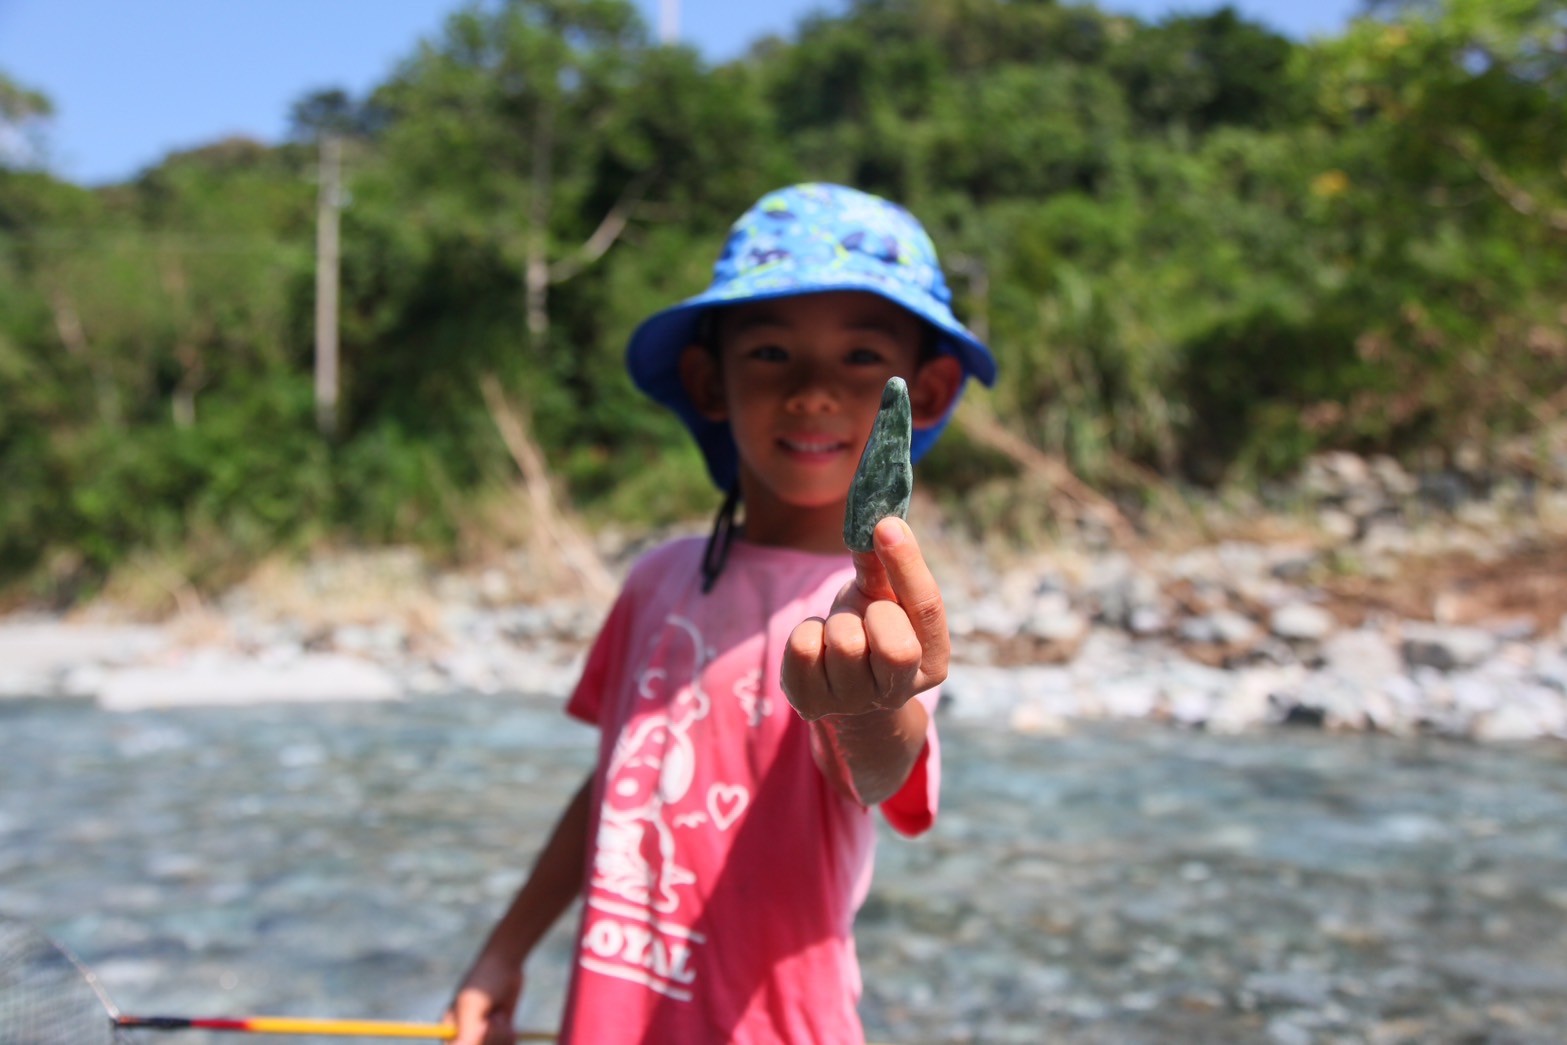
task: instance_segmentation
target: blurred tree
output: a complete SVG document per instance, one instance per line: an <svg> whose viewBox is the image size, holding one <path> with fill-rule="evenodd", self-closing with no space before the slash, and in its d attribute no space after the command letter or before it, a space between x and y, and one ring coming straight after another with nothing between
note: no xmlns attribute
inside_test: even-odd
<svg viewBox="0 0 1567 1045"><path fill-rule="evenodd" d="M52 101L41 92L25 87L0 70L0 167L24 167L41 166L44 158L43 127L54 112Z"/></svg>
<svg viewBox="0 0 1567 1045"><path fill-rule="evenodd" d="M1303 101L1300 85L1291 77L1289 66L1295 46L1286 38L1240 16L1233 7L1226 6L1210 14L1173 16L1158 24L1139 26L1114 48L1109 64L1125 88L1130 107L1144 128L1164 133L1176 130L1202 133L1225 124L1263 128L1282 125L1300 115Z"/></svg>
<svg viewBox="0 0 1567 1045"><path fill-rule="evenodd" d="M509 0L493 9L473 5L452 16L439 43L425 45L374 98L388 112L387 157L404 168L442 209L443 218L475 223L522 274L527 332L535 352L544 352L549 331L548 288L604 252L622 228L644 188L636 184L588 231L577 235L578 203L590 189L595 149L594 134L632 85L636 57L645 46L645 29L627 0ZM551 265L563 265L552 278Z"/></svg>
<svg viewBox="0 0 1567 1045"><path fill-rule="evenodd" d="M317 141L325 132L344 137L373 137L383 128L387 115L369 101L359 102L341 88L328 88L310 92L298 99L291 108L289 117L290 137L298 141Z"/></svg>
<svg viewBox="0 0 1567 1045"><path fill-rule="evenodd" d="M0 168L0 574L92 581L147 547L168 549L202 572L324 533L460 548L484 499L513 469L477 390L491 372L526 406L551 466L594 514L642 523L682 519L712 500L699 456L668 412L646 409L623 372L623 346L637 321L704 286L728 222L766 189L809 177L849 182L911 205L941 244L959 313L990 336L1006 379L980 399L985 430L960 423L931 460L931 487L967 494L1050 456L1105 484L1145 485L1151 470L1214 482L1285 471L1326 445L1393 452L1493 439L1567 413L1567 126L1563 0L1418 0L1378 3L1338 37L1295 44L1226 10L1157 23L1050 0L857 0L714 68L687 47L654 47L627 0L485 0L460 9L367 98L321 89L294 104L291 140L275 147L236 138L171 156L129 183L89 191L7 153ZM342 338L348 377L343 440L328 446L310 427L311 255L316 137L346 133L353 206L344 213ZM0 77L0 135L45 127L48 99ZM999 518L1020 527L1047 502L1023 492ZM994 497L952 497L955 510L982 513Z"/></svg>
<svg viewBox="0 0 1567 1045"><path fill-rule="evenodd" d="M1391 20L1360 19L1344 34L1302 53L1297 74L1313 103L1308 166L1300 190L1303 241L1318 251L1321 297L1311 312L1264 310L1201 341L1187 361L1187 394L1208 435L1196 434L1222 461L1237 453L1264 470L1282 470L1322 443L1391 450L1487 442L1561 414L1567 399L1540 394L1567 384L1567 320L1558 307L1567 294L1567 194L1562 172L1567 153L1567 62L1562 62L1564 6L1558 0L1448 0L1375 7ZM1269 343L1270 369L1255 353ZM1231 435L1208 441L1222 427Z"/></svg>

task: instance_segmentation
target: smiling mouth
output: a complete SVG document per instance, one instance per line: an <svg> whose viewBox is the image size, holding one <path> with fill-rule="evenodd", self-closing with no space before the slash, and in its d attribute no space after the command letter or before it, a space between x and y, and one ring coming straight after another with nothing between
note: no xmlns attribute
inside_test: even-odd
<svg viewBox="0 0 1567 1045"><path fill-rule="evenodd" d="M830 454L840 452L847 448L848 444L841 440L828 437L779 437L778 444L791 453L810 455Z"/></svg>

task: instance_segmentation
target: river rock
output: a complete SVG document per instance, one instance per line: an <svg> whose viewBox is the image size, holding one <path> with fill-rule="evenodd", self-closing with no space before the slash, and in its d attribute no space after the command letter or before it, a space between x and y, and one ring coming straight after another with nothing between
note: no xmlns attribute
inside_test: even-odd
<svg viewBox="0 0 1567 1045"><path fill-rule="evenodd" d="M1474 717L1468 732L1478 740L1501 742L1531 740L1549 736L1567 736L1567 706L1559 695L1540 686L1524 686L1508 694L1506 699Z"/></svg>
<svg viewBox="0 0 1567 1045"><path fill-rule="evenodd" d="M1322 655L1326 669L1335 675L1367 687L1380 685L1384 680L1400 674L1403 666L1401 656L1380 633L1370 629L1357 629L1334 633L1322 645Z"/></svg>
<svg viewBox="0 0 1567 1045"><path fill-rule="evenodd" d="M1079 641L1086 632L1089 625L1087 619L1073 610L1068 596L1062 592L1047 592L1037 598L1027 617L1022 622L1021 633L1042 642L1070 644Z"/></svg>
<svg viewBox="0 0 1567 1045"><path fill-rule="evenodd" d="M291 656L273 655L266 658L245 658L223 653L192 657L185 663L128 668L106 672L97 695L98 703L107 710L125 711L159 707L242 705L275 702L325 702L394 700L403 694L391 672L367 661L336 654L301 653Z"/></svg>
<svg viewBox="0 0 1567 1045"><path fill-rule="evenodd" d="M1269 624L1272 634L1287 640L1297 642L1320 642L1334 631L1336 622L1332 615L1322 607L1308 603L1296 602L1280 606L1271 613Z"/></svg>
<svg viewBox="0 0 1567 1045"><path fill-rule="evenodd" d="M1481 629L1469 627L1436 625L1419 622L1408 622L1403 627L1402 651L1405 660L1411 667L1426 666L1443 671L1448 671L1475 666L1487 659L1496 651L1498 644L1494 636Z"/></svg>
<svg viewBox="0 0 1567 1045"><path fill-rule="evenodd" d="M1126 625L1127 630L1134 636L1145 638L1163 634L1169 630L1170 622L1166 612L1154 606L1140 606L1132 610Z"/></svg>
<svg viewBox="0 0 1567 1045"><path fill-rule="evenodd" d="M1189 642L1227 646L1245 646L1255 641L1259 633L1257 626L1248 618L1232 611L1220 611L1187 619L1181 623L1178 630L1181 638Z"/></svg>
<svg viewBox="0 0 1567 1045"><path fill-rule="evenodd" d="M1232 682L1223 693L1207 724L1210 731L1234 733L1254 729L1279 717L1278 708L1291 706L1298 702L1294 694L1298 691L1303 674L1300 668L1267 667L1244 669L1231 673Z"/></svg>
<svg viewBox="0 0 1567 1045"><path fill-rule="evenodd" d="M80 625L54 621L0 623L0 665L6 672L48 674L88 661L107 664L124 664L140 661L167 649L171 643L171 636L162 628L128 625Z"/></svg>

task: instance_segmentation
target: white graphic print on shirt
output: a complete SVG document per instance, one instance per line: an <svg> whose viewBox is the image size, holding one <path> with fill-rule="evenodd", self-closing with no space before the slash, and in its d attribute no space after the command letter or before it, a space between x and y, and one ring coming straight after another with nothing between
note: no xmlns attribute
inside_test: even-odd
<svg viewBox="0 0 1567 1045"><path fill-rule="evenodd" d="M683 888L696 881L695 874L682 862L678 831L694 829L730 830L750 804L750 793L744 785L713 782L701 794L692 794L698 755L690 731L712 713L712 700L703 688L702 673L714 657L695 624L675 614L667 619L637 676L635 706L617 739L607 768L580 961L584 968L639 983L677 1000L688 1000L695 973L689 966L693 949L705 941L688 927L694 911L681 912ZM757 700L761 676L758 670L740 678L731 689L753 727L772 709L765 699Z"/></svg>

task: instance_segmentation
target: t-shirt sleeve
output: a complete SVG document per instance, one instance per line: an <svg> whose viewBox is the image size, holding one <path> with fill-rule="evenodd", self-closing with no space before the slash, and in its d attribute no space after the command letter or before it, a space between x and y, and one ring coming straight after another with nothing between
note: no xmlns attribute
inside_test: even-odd
<svg viewBox="0 0 1567 1045"><path fill-rule="evenodd" d="M930 829L938 811L941 774L940 749L935 716L941 690L937 687L915 697L926 707L928 715L926 742L902 788L879 806L888 822L898 833L912 838Z"/></svg>
<svg viewBox="0 0 1567 1045"><path fill-rule="evenodd" d="M624 655L631 618L631 598L628 590L623 589L615 602L589 651L583 670L567 703L566 712L572 717L593 725L599 724L606 689L615 675L620 660Z"/></svg>

